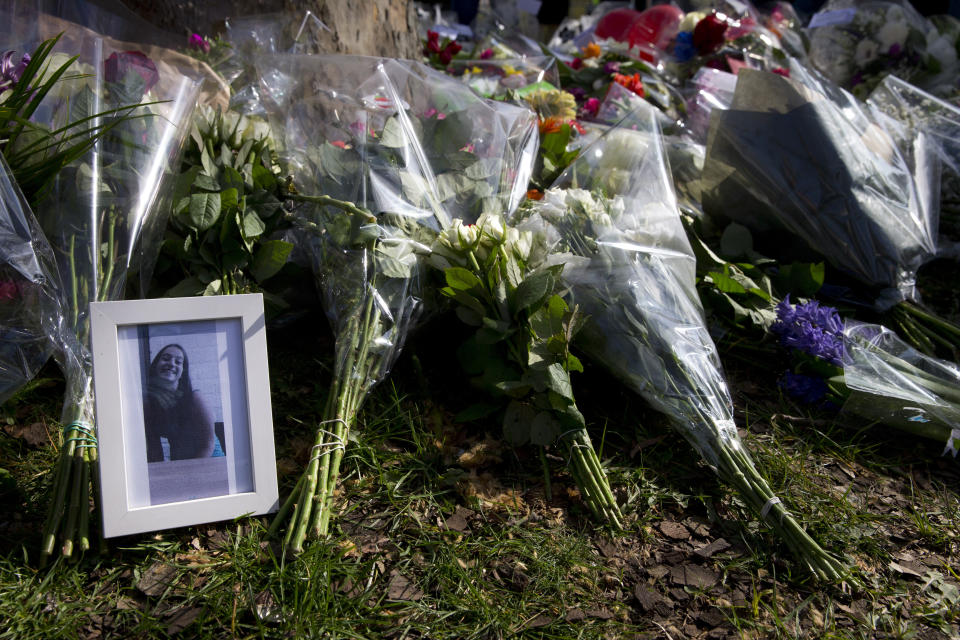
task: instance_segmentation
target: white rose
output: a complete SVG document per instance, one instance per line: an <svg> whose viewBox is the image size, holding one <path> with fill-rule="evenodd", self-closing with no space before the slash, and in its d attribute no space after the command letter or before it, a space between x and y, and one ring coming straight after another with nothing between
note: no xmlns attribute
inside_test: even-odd
<svg viewBox="0 0 960 640"><path fill-rule="evenodd" d="M692 32L699 21L706 17L707 13L703 11L693 11L686 14L678 26L678 31L687 32Z"/></svg>
<svg viewBox="0 0 960 640"><path fill-rule="evenodd" d="M876 41L865 39L860 42L857 46L854 57L855 61L858 66L864 66L878 57L879 53L879 46Z"/></svg>
<svg viewBox="0 0 960 640"><path fill-rule="evenodd" d="M478 220L476 226L481 229L483 234L498 242L502 240L504 236L504 224L501 216L495 214L483 213Z"/></svg>

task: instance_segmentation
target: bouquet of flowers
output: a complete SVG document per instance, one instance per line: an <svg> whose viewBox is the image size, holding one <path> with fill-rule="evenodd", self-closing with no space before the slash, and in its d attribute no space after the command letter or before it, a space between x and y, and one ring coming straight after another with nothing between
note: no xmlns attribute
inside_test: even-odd
<svg viewBox="0 0 960 640"><path fill-rule="evenodd" d="M813 67L837 84L864 99L886 75L892 74L916 84L924 75L939 71L942 64L937 58L943 55L936 49L927 51L927 34L933 26L907 2L855 2L851 0L830 0L811 20L808 26L810 42L809 60ZM956 63L956 52L951 45L952 59L943 61Z"/></svg>
<svg viewBox="0 0 960 640"><path fill-rule="evenodd" d="M333 381L308 467L274 522L274 530L294 511L286 536L291 551L301 551L307 536L325 536L332 513L332 501L347 438L368 391L386 376L424 307L423 268L432 240L456 218L474 221L482 211L501 212L514 209L525 196L536 143L536 119L528 109L480 98L459 81L413 62L348 56L277 56L262 59L257 65L267 94L276 100L268 105L275 134L283 146L293 179L285 196L297 204L292 216L303 229L304 247L313 258L315 275L337 340Z"/></svg>
<svg viewBox="0 0 960 640"><path fill-rule="evenodd" d="M569 373L583 370L579 361L570 351L570 343L584 320L576 307L571 309L556 292L560 288L562 265L551 264L546 251L546 237L539 231L520 231L506 225L502 215L483 214L475 225L465 225L459 220L441 232L433 244L429 264L443 273L446 285L440 292L455 302L457 315L467 325L477 328L475 334L461 347L462 361L475 384L492 395L510 399L504 413L503 426L507 441L518 446L529 442L540 447L542 462L547 465L543 450L559 441L565 452L574 479L594 517L617 528L622 517L588 433L585 420L576 405Z"/></svg>
<svg viewBox="0 0 960 640"><path fill-rule="evenodd" d="M0 154L0 337L0 403L5 401L34 377L37 371L47 360L56 345L52 338L59 334L58 322L62 316L60 301L60 283L53 252L42 233L4 157Z"/></svg>
<svg viewBox="0 0 960 640"><path fill-rule="evenodd" d="M604 135L582 154L540 201L527 210L528 217L519 227L541 229L557 242L555 262L563 262L562 279L569 289L570 305L577 305L589 318L578 339L580 348L659 410L664 412L724 481L731 483L745 502L773 527L796 555L817 577L833 580L842 576L842 567L807 534L758 473L739 438L733 418L732 403L713 342L705 325L695 285L695 260L679 217L654 115L640 110Z"/></svg>
<svg viewBox="0 0 960 640"><path fill-rule="evenodd" d="M960 107L928 93L890 74L881 81L867 99L867 104L894 118L905 126L905 136L911 138L925 136L932 140L941 167L939 232L960 241Z"/></svg>
<svg viewBox="0 0 960 640"><path fill-rule="evenodd" d="M955 364L923 355L905 343L892 331L880 325L842 320L836 310L814 301L792 304L788 295L777 307L777 319L771 329L794 356L795 366L781 378L781 387L789 394L809 404L839 408L848 413L946 444L944 454L951 453L955 458L960 444L960 370Z"/></svg>
<svg viewBox="0 0 960 640"><path fill-rule="evenodd" d="M67 388L63 417L63 443L53 485L54 498L44 530L41 552L44 559L53 553L59 537L65 557L71 555L75 545L88 549L90 483L95 479L96 442L92 384L92 365L89 350L89 302L122 298L128 273L138 271L143 282L148 282L165 220L161 198L195 103L198 87L196 81L172 73L162 78L154 62L138 51L108 51L102 38L63 37L57 47L80 54L70 64L70 80L56 83L56 89L36 98L41 107L34 112L31 127L56 132L67 122L90 122L101 134L90 147L61 169L36 207L37 218L52 246L63 281L60 347Z"/></svg>
<svg viewBox="0 0 960 640"><path fill-rule="evenodd" d="M921 341L953 348L960 336L960 331L914 305L900 302L916 299L915 282L917 268L936 254L937 175L935 148L924 131L915 137L894 119L857 101L852 95L794 64L790 78L748 69L740 71L731 109L712 113L703 172L703 207L708 214L734 220L757 232L781 237L767 244L776 247L782 259L791 250L801 249L801 257L818 254L863 285L878 310L894 309ZM808 249L799 248L791 239L800 238Z"/></svg>

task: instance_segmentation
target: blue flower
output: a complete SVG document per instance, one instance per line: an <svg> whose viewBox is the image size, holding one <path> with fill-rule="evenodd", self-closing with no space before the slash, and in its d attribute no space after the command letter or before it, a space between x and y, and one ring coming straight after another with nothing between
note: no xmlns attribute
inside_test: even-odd
<svg viewBox="0 0 960 640"><path fill-rule="evenodd" d="M685 62L693 58L697 54L697 50L693 43L693 36L692 32L678 32L675 38L673 53L678 62Z"/></svg>
<svg viewBox="0 0 960 640"><path fill-rule="evenodd" d="M799 350L812 356L820 358L837 366L842 366L843 350L843 322L835 308L820 305L816 300L797 305L791 305L789 294L777 306L778 319L771 327L771 331L778 336L782 345Z"/></svg>
<svg viewBox="0 0 960 640"><path fill-rule="evenodd" d="M828 387L826 383L822 378L798 374L787 371L783 375L779 381L779 385L782 390L790 396L808 404L820 404L825 398L828 391Z"/></svg>

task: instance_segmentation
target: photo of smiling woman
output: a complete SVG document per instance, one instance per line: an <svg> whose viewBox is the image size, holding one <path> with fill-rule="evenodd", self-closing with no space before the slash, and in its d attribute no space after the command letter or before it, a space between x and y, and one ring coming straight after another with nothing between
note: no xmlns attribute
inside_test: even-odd
<svg viewBox="0 0 960 640"><path fill-rule="evenodd" d="M189 359L184 347L175 342L163 347L156 355L150 365L144 397L144 419L147 442L147 462L155 462L224 456L223 451L215 432L214 421L199 392L194 389L190 377Z"/></svg>

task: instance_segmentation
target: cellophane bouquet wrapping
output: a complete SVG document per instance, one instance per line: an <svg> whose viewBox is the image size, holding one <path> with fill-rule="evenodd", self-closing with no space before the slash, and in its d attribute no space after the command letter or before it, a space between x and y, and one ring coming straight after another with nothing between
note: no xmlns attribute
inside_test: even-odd
<svg viewBox="0 0 960 640"><path fill-rule="evenodd" d="M480 95L486 98L501 99L516 91L528 86L545 82L556 88L560 85L556 59L550 56L533 56L528 57L505 59L453 59L447 68L448 73L458 77Z"/></svg>
<svg viewBox="0 0 960 640"><path fill-rule="evenodd" d="M257 66L263 89L273 99L268 108L275 135L281 141L292 178L290 199L298 204L292 215L303 229L302 244L312 257L318 286L337 341L333 382L307 470L276 519L275 530L295 507L286 537L293 552L301 551L307 535L318 537L328 533L333 494L347 438L367 392L387 375L424 306L423 268L432 240L456 218L474 222L482 212L503 213L516 207L525 196L537 145L537 121L533 113L522 107L482 99L457 80L415 62L351 56L295 55L262 58Z"/></svg>
<svg viewBox="0 0 960 640"><path fill-rule="evenodd" d="M53 554L59 540L63 556L71 556L75 547L84 550L90 546L90 484L96 481L96 435L89 340L89 302L122 299L129 274L138 272L142 280L148 282L166 220L164 195L195 105L200 83L167 67L162 75L152 60L139 51L111 50L106 40L81 32L63 35L51 60L51 66L76 54L71 72L46 97L33 117L34 125L53 131L68 122L87 121L103 132L89 152L60 171L36 209L38 222L53 249L63 286L60 295L63 316L59 358L66 380L62 443L53 483L53 500L44 530L41 552L43 559Z"/></svg>
<svg viewBox="0 0 960 640"><path fill-rule="evenodd" d="M681 222L666 159L654 114L642 107L586 149L536 205L526 210L528 218L519 226L546 229L556 240L557 261L564 264L562 276L570 291L571 305L575 304L589 317L577 343L584 352L665 414L723 480L733 485L741 498L781 536L800 561L821 579L837 579L842 573L841 565L810 538L756 470L737 433L731 399L715 346L707 330L695 285L696 261Z"/></svg>
<svg viewBox="0 0 960 640"><path fill-rule="evenodd" d="M62 316L60 301L60 283L53 251L42 232L4 157L0 154L0 403L4 402L32 379L54 350Z"/></svg>
<svg viewBox="0 0 960 640"><path fill-rule="evenodd" d="M956 44L946 37L908 2L848 0L829 0L810 20L807 30L810 44L809 63L832 81L864 100L886 75L892 74L914 84L924 85L933 81L944 72L956 74L957 60Z"/></svg>
<svg viewBox="0 0 960 640"><path fill-rule="evenodd" d="M790 79L771 73L745 69L739 73L731 108L712 112L703 172L703 206L708 215L734 220L758 232L776 231L801 240L807 247L804 258L816 253L876 292L876 307L885 309L903 300L916 298L915 284L918 267L935 255L937 174L934 147L924 131L911 138L898 122L867 106L823 78L794 63ZM787 240L776 245L782 250L796 248L797 243Z"/></svg>
<svg viewBox="0 0 960 640"><path fill-rule="evenodd" d="M887 75L874 89L867 100L869 105L882 111L905 125L907 136L925 135L932 138L941 165L939 232L954 240L960 240L960 106L939 98L893 75Z"/></svg>
<svg viewBox="0 0 960 640"><path fill-rule="evenodd" d="M960 443L960 368L954 363L924 355L906 343L894 332L884 326L847 320L843 328L843 355L842 360L844 385L852 392L843 405L844 411L944 443L944 453L956 457Z"/></svg>

